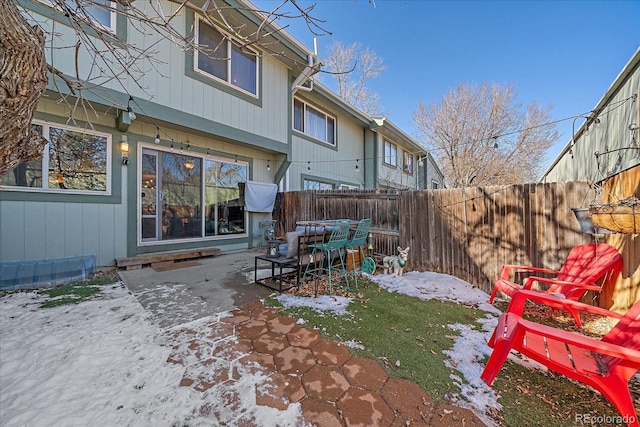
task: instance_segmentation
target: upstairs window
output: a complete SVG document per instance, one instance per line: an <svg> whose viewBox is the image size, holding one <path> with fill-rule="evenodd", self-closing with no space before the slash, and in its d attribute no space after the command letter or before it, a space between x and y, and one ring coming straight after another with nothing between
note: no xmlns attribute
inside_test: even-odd
<svg viewBox="0 0 640 427"><path fill-rule="evenodd" d="M413 174L414 162L414 155L405 151L404 154L403 167L403 171L409 174Z"/></svg>
<svg viewBox="0 0 640 427"><path fill-rule="evenodd" d="M111 135L91 132L82 129L35 123L31 127L41 133L49 142L45 149L42 160L21 164L0 178L0 186L27 188L61 192L110 194L110 172Z"/></svg>
<svg viewBox="0 0 640 427"><path fill-rule="evenodd" d="M397 145L386 140L384 142L384 163L390 166L397 167Z"/></svg>
<svg viewBox="0 0 640 427"><path fill-rule="evenodd" d="M253 95L257 95L258 55L255 51L241 47L217 30L204 22L197 19L196 42L200 48L195 52L196 59L195 64L196 70L216 79L221 80L226 83Z"/></svg>
<svg viewBox="0 0 640 427"><path fill-rule="evenodd" d="M335 119L322 111L319 110L296 98L294 101L294 111L293 126L295 130L305 133L305 134L329 144L335 145Z"/></svg>
<svg viewBox="0 0 640 427"><path fill-rule="evenodd" d="M114 32L116 31L116 6L114 2L109 0L93 0L88 2L82 1L66 1L65 4L69 11L77 16L88 19Z"/></svg>

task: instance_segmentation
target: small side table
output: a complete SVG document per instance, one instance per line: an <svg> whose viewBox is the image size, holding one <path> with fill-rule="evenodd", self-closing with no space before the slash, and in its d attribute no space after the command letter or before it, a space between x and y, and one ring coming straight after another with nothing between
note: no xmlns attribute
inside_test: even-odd
<svg viewBox="0 0 640 427"><path fill-rule="evenodd" d="M275 257L267 255L255 255L254 274L254 278L255 282L272 289L281 292L298 285L300 272L297 258ZM267 262L271 264L271 276L263 279L258 279L257 274L259 261L263 262ZM288 279L283 276L283 269L285 267L295 269L295 281ZM276 264L279 268L279 272L276 274L275 270ZM288 284L289 286L283 288L284 283Z"/></svg>

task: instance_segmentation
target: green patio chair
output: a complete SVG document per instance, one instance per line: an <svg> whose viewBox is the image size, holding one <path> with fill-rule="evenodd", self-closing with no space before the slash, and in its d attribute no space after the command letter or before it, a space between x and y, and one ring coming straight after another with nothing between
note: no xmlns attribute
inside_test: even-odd
<svg viewBox="0 0 640 427"><path fill-rule="evenodd" d="M350 228L350 220L336 220L330 235L326 242L311 244L309 246L312 250L303 278L307 276L314 276L316 281L316 297L317 295L317 280L326 276L329 283L329 295L332 295L334 273L337 279L343 278L348 289L348 280L343 249L349 236ZM317 261L316 255L318 251L321 253L319 261ZM334 265L338 258L340 262L339 265Z"/></svg>
<svg viewBox="0 0 640 427"><path fill-rule="evenodd" d="M355 250L356 248L359 256L360 264L364 259L362 246L365 245L371 225L372 220L368 218L366 219L361 219L358 223L357 227L351 238L344 244L345 251L351 250L354 252L351 257L351 272L353 275L355 285L353 289L350 289L348 285L346 290L358 290L358 285L357 278L358 276L355 259Z"/></svg>

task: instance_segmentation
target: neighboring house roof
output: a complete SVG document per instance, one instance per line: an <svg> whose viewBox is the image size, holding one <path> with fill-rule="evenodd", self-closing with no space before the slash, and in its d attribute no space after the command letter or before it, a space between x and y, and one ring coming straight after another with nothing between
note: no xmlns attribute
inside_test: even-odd
<svg viewBox="0 0 640 427"><path fill-rule="evenodd" d="M597 112L601 110L607 106L620 88L631 74L640 66L640 48L638 48L619 74L601 99L592 110L592 112L596 112L596 114L590 116L579 128L567 143L563 149L542 176L541 181L545 181L545 178L558 163L569 151L575 141L578 141L581 136L597 117Z"/></svg>

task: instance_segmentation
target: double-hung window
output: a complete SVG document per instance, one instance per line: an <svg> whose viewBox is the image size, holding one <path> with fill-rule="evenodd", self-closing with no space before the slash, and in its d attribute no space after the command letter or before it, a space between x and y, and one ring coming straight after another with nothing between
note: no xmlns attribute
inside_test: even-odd
<svg viewBox="0 0 640 427"><path fill-rule="evenodd" d="M0 186L36 189L59 192L98 194L111 194L111 135L70 127L38 122L33 122L32 129L40 133L49 141L45 147L42 160L25 163L19 165L0 178Z"/></svg>
<svg viewBox="0 0 640 427"><path fill-rule="evenodd" d="M331 145L335 145L335 118L320 110L315 108L304 102L296 98L294 99L293 124L294 129L312 137L320 140Z"/></svg>
<svg viewBox="0 0 640 427"><path fill-rule="evenodd" d="M403 166L403 171L409 174L413 174L414 162L414 158L413 154L410 153L405 151L404 153Z"/></svg>
<svg viewBox="0 0 640 427"><path fill-rule="evenodd" d="M227 84L253 95L257 95L258 56L257 52L237 44L216 29L201 20L196 20L197 29L196 34L198 48L195 53L196 59L195 64L196 70L216 79L221 80Z"/></svg>
<svg viewBox="0 0 640 427"><path fill-rule="evenodd" d="M384 142L384 163L390 166L397 167L397 146L393 143L386 140Z"/></svg>

